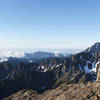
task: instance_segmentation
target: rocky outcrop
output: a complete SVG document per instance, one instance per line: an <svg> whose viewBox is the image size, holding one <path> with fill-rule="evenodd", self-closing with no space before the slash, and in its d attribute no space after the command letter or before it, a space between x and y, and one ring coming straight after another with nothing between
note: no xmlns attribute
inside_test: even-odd
<svg viewBox="0 0 100 100"><path fill-rule="evenodd" d="M100 82L100 66L98 69L97 80L95 81Z"/></svg>
<svg viewBox="0 0 100 100"><path fill-rule="evenodd" d="M38 95L35 91L29 90L23 90L21 91L17 92L19 93L13 94L14 95L7 97L9 98L3 99L6 100L37 100Z"/></svg>
<svg viewBox="0 0 100 100"><path fill-rule="evenodd" d="M36 93L37 92L35 92L31 90L27 90L19 91L18 93L14 94L11 96L7 98L3 99L4 100L100 100L100 85L96 85L96 83L92 83L84 84L83 83L77 84L69 84L69 85L65 83L66 84L63 84L57 88L53 90L46 91L42 94L41 95Z"/></svg>
<svg viewBox="0 0 100 100"><path fill-rule="evenodd" d="M96 82L100 82L100 61L97 66L97 77Z"/></svg>

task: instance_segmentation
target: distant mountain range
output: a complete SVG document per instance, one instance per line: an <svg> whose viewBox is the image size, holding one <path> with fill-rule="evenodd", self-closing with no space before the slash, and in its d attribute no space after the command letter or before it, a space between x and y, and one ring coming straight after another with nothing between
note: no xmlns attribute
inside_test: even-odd
<svg viewBox="0 0 100 100"><path fill-rule="evenodd" d="M25 53L25 58L28 59L40 59L53 57L64 57L64 55L62 54L57 53L59 54L57 54L48 52L44 52L38 51L40 52L30 53Z"/></svg>
<svg viewBox="0 0 100 100"><path fill-rule="evenodd" d="M53 52L38 51L31 53L23 52L25 51L21 52L15 51L16 52L12 51L14 52L8 51L7 50L4 54L3 53L1 58L0 56L0 62L2 62L7 61L12 59L13 60L17 59L18 61L18 59L22 61L30 61L30 62L41 59L46 58L62 57L67 57L71 55L73 55L78 52L80 51L78 50L70 50L69 52L69 50L65 52L64 49L62 53L59 52L59 50L57 50Z"/></svg>
<svg viewBox="0 0 100 100"><path fill-rule="evenodd" d="M100 43L95 43L94 45L83 51L76 54L65 56L62 54L55 55L54 53L44 52L26 53L25 52L25 57L22 58L10 57L5 61L0 63L0 97L1 99L14 93L20 90L27 89L32 89L38 92L39 93L41 93L49 89L53 89L61 85L61 84L67 82L65 83L72 84L72 83L89 82L87 81L93 82L95 81L97 76L98 66L100 58Z"/></svg>

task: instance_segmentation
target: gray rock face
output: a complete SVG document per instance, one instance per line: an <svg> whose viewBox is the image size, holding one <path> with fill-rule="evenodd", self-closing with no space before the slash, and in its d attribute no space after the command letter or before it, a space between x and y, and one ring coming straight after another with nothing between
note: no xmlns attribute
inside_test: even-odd
<svg viewBox="0 0 100 100"><path fill-rule="evenodd" d="M96 82L100 81L100 62L98 65L97 77L96 81L98 81Z"/></svg>

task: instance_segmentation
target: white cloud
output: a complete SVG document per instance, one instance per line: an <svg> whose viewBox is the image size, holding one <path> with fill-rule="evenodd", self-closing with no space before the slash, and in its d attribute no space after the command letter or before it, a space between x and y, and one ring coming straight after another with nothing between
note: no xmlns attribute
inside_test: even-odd
<svg viewBox="0 0 100 100"><path fill-rule="evenodd" d="M24 57L24 52L20 52L16 51L18 52L14 51L16 52L12 51L6 51L8 52L4 52L1 54L5 57L16 57L20 58Z"/></svg>
<svg viewBox="0 0 100 100"><path fill-rule="evenodd" d="M55 52L55 56L58 56L60 52L61 51L57 50Z"/></svg>

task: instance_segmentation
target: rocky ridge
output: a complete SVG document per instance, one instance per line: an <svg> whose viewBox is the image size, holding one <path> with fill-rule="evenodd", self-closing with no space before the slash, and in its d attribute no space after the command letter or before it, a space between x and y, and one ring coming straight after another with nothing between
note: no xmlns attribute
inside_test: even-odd
<svg viewBox="0 0 100 100"><path fill-rule="evenodd" d="M51 90L46 91L42 94L38 94L35 92L31 90L24 90L17 92L19 93L13 94L14 95L8 97L2 100L100 100L100 62L99 64L98 73L96 82L90 82L83 84L84 83L73 84L69 84L65 83L58 87L58 88Z"/></svg>
<svg viewBox="0 0 100 100"><path fill-rule="evenodd" d="M42 94L38 94L35 92L31 90L23 90L16 93L11 96L8 97L2 100L100 100L100 83L94 82L96 83L92 83L84 84L83 83L77 84L71 84L69 85L65 83L60 86L57 88L53 90L46 91Z"/></svg>

